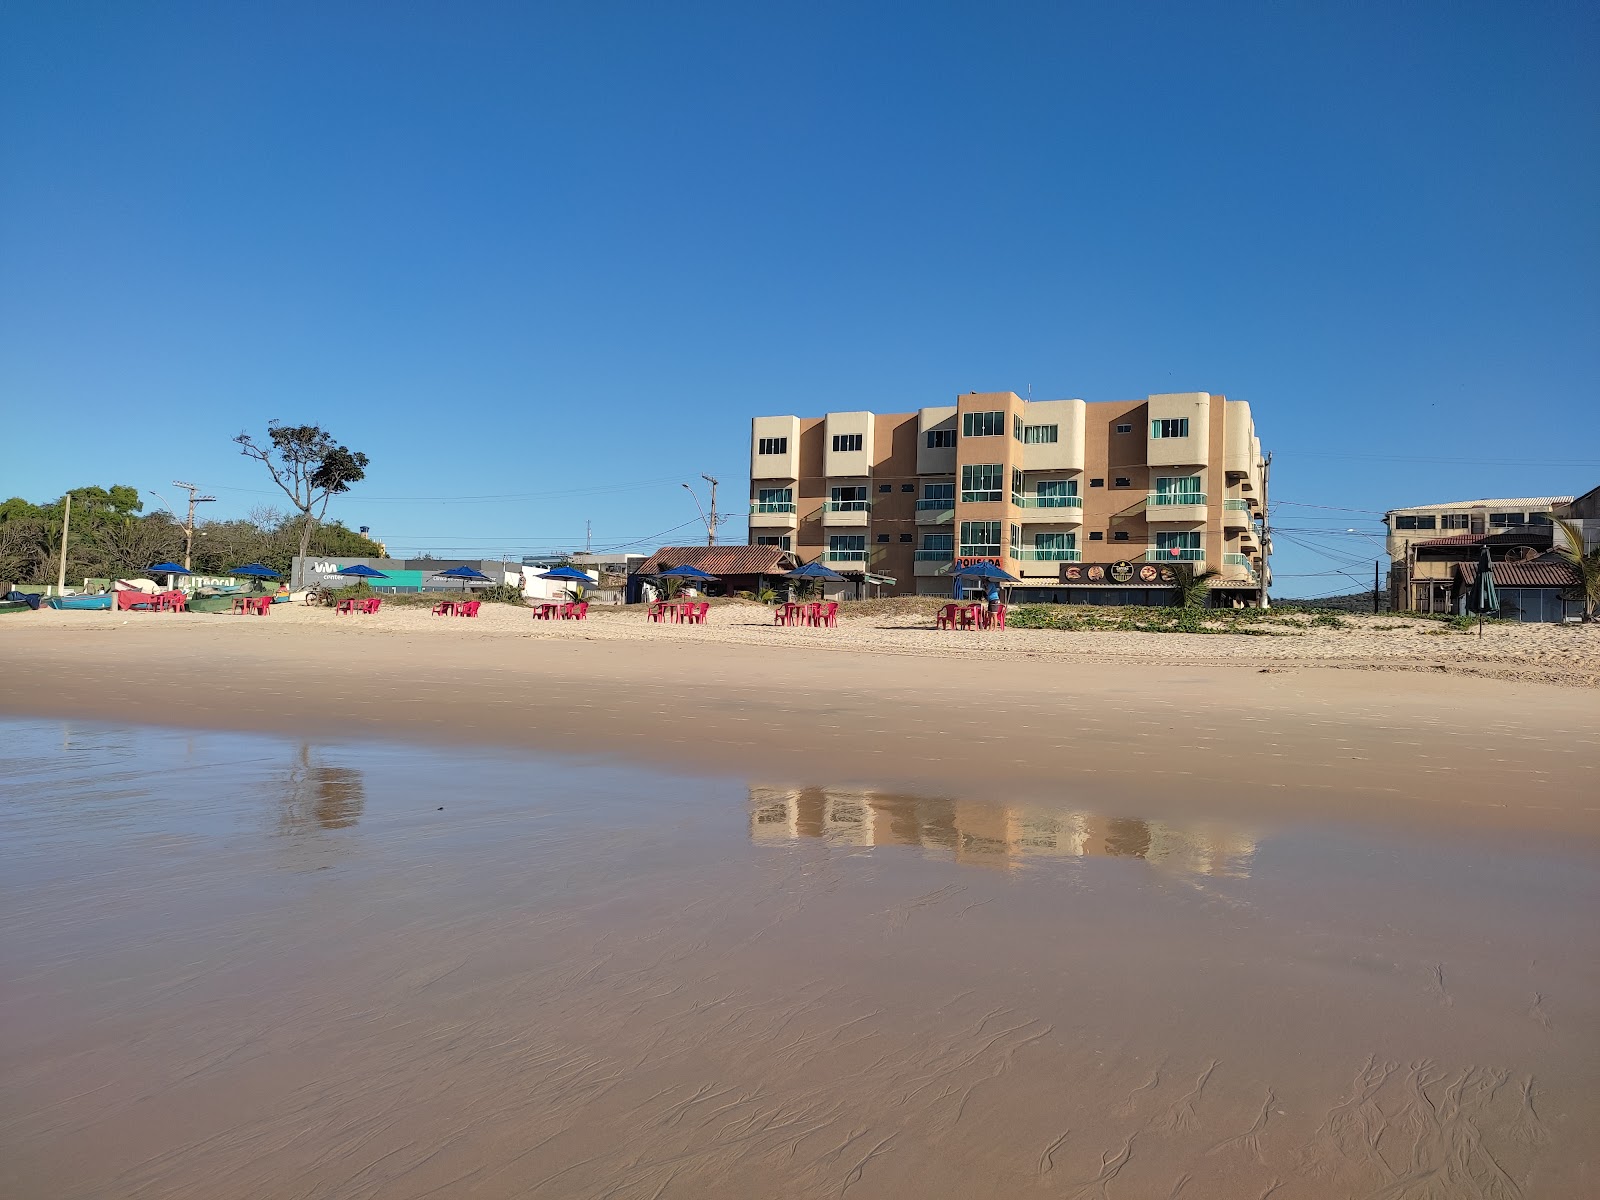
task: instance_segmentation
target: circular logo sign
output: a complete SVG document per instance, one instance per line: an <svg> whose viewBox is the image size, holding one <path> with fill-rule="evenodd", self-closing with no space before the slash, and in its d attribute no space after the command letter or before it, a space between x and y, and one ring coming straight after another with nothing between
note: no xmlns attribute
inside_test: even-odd
<svg viewBox="0 0 1600 1200"><path fill-rule="evenodd" d="M1158 572L1155 566L1146 564L1139 569L1139 578L1146 583L1156 583L1158 576Z"/></svg>
<svg viewBox="0 0 1600 1200"><path fill-rule="evenodd" d="M1129 582L1133 578L1134 570L1132 564L1126 561L1118 561L1110 565L1109 574L1112 581L1119 583Z"/></svg>

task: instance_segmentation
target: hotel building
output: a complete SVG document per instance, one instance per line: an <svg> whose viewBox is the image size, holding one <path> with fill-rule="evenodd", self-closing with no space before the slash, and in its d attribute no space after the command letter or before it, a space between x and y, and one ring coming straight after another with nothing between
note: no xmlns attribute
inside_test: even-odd
<svg viewBox="0 0 1600 1200"><path fill-rule="evenodd" d="M887 580L890 594L950 595L954 562L990 561L1023 581L1012 592L1014 599L1107 604L1169 603L1175 562L1221 573L1211 586L1216 603L1254 603L1267 567L1260 524L1265 519L1266 467L1248 403L1201 392L1154 395L1130 401L1025 400L1010 391L961 395L954 404L909 413L833 412L822 417L764 416L752 420L749 541L790 550L805 561L819 560L852 579Z"/></svg>

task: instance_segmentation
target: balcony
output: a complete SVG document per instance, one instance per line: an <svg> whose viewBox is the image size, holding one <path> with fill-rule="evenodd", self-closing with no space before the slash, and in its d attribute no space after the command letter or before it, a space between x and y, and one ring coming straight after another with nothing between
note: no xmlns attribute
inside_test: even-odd
<svg viewBox="0 0 1600 1200"><path fill-rule="evenodd" d="M1144 560L1148 562L1181 562L1200 563L1204 561L1204 548L1149 548L1145 553Z"/></svg>
<svg viewBox="0 0 1600 1200"><path fill-rule="evenodd" d="M953 550L919 550L914 551L914 575L920 578L935 577L945 574L953 561Z"/></svg>
<svg viewBox="0 0 1600 1200"><path fill-rule="evenodd" d="M1075 562L1082 561L1082 552L1076 549L1031 547L1012 550L1011 557L1020 561Z"/></svg>
<svg viewBox="0 0 1600 1200"><path fill-rule="evenodd" d="M946 499L919 499L916 503L916 523L920 525L949 523L953 521L955 501L953 497Z"/></svg>
<svg viewBox="0 0 1600 1200"><path fill-rule="evenodd" d="M750 503L749 523L751 527L769 528L774 527L793 529L797 526L796 505L791 502L757 502Z"/></svg>
<svg viewBox="0 0 1600 1200"><path fill-rule="evenodd" d="M824 527L868 527L870 514L870 500L853 500L851 501L826 501L822 507L822 523Z"/></svg>
<svg viewBox="0 0 1600 1200"><path fill-rule="evenodd" d="M1236 498L1226 498L1223 503L1223 522L1224 528L1233 529L1246 529L1252 524L1252 518L1248 501Z"/></svg>
<svg viewBox="0 0 1600 1200"><path fill-rule="evenodd" d="M866 564L868 557L868 550L836 550L830 549L823 552L824 561L830 563L855 564Z"/></svg>
<svg viewBox="0 0 1600 1200"><path fill-rule="evenodd" d="M1223 557L1224 573L1230 575L1240 571L1252 578L1256 577L1252 560L1248 555L1233 553L1225 553Z"/></svg>
<svg viewBox="0 0 1600 1200"><path fill-rule="evenodd" d="M1012 503L1022 509L1021 518L1023 523L1042 523L1077 525L1082 524L1082 498L1078 496L1061 496L1012 493Z"/></svg>
<svg viewBox="0 0 1600 1200"><path fill-rule="evenodd" d="M1145 514L1147 521L1193 523L1201 523L1207 520L1207 499L1205 493L1191 492L1147 493Z"/></svg>

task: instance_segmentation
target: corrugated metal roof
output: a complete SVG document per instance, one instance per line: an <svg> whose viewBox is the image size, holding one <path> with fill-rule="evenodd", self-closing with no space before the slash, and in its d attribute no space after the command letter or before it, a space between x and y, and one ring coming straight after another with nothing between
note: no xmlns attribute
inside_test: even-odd
<svg viewBox="0 0 1600 1200"><path fill-rule="evenodd" d="M1578 579L1575 570L1565 562L1555 559L1538 559L1522 562L1497 562L1493 564L1493 574L1496 587L1554 587L1566 589L1577 585ZM1477 562L1458 564L1464 586L1471 587L1477 574Z"/></svg>
<svg viewBox="0 0 1600 1200"><path fill-rule="evenodd" d="M785 573L798 565L794 555L773 546L736 546L703 546L661 547L637 569L637 573L649 575L678 566L688 565L717 576L756 574L776 575Z"/></svg>
<svg viewBox="0 0 1600 1200"><path fill-rule="evenodd" d="M1572 495L1545 497L1486 498L1400 507L1389 510L1389 514L1420 512L1442 509L1477 507L1516 509L1544 508L1569 503L1573 500Z"/></svg>

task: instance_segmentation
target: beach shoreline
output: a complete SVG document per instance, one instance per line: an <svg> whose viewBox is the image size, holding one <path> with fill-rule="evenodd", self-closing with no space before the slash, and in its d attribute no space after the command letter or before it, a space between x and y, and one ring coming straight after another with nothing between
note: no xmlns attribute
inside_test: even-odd
<svg viewBox="0 0 1600 1200"><path fill-rule="evenodd" d="M517 608L485 605L481 619L431 617L426 610L389 606L371 618L280 604L269 619L206 615L54 613L15 619L0 636L0 662L8 681L0 713L325 737L368 737L510 747L805 784L854 784L954 792L1001 785L1011 796L1040 798L1088 787L1107 808L1159 814L1192 803L1241 816L1402 821L1600 837L1600 807L1589 798L1600 759L1592 732L1600 722L1600 691L1571 683L1587 670L1587 654L1573 653L1560 687L1550 653L1520 676L1510 654L1471 661L1454 635L1452 670L1419 656L1446 639L1431 637L1410 657L1358 652L1359 635L1328 629L1286 638L1041 631L933 632L878 615L842 622L839 630L771 629L756 606L719 605L707 627L649 625L638 609L602 613L585 622L537 622ZM1594 632L1495 626L1496 644L1600 645ZM1474 666L1510 677L1470 677L1460 671Z"/></svg>

